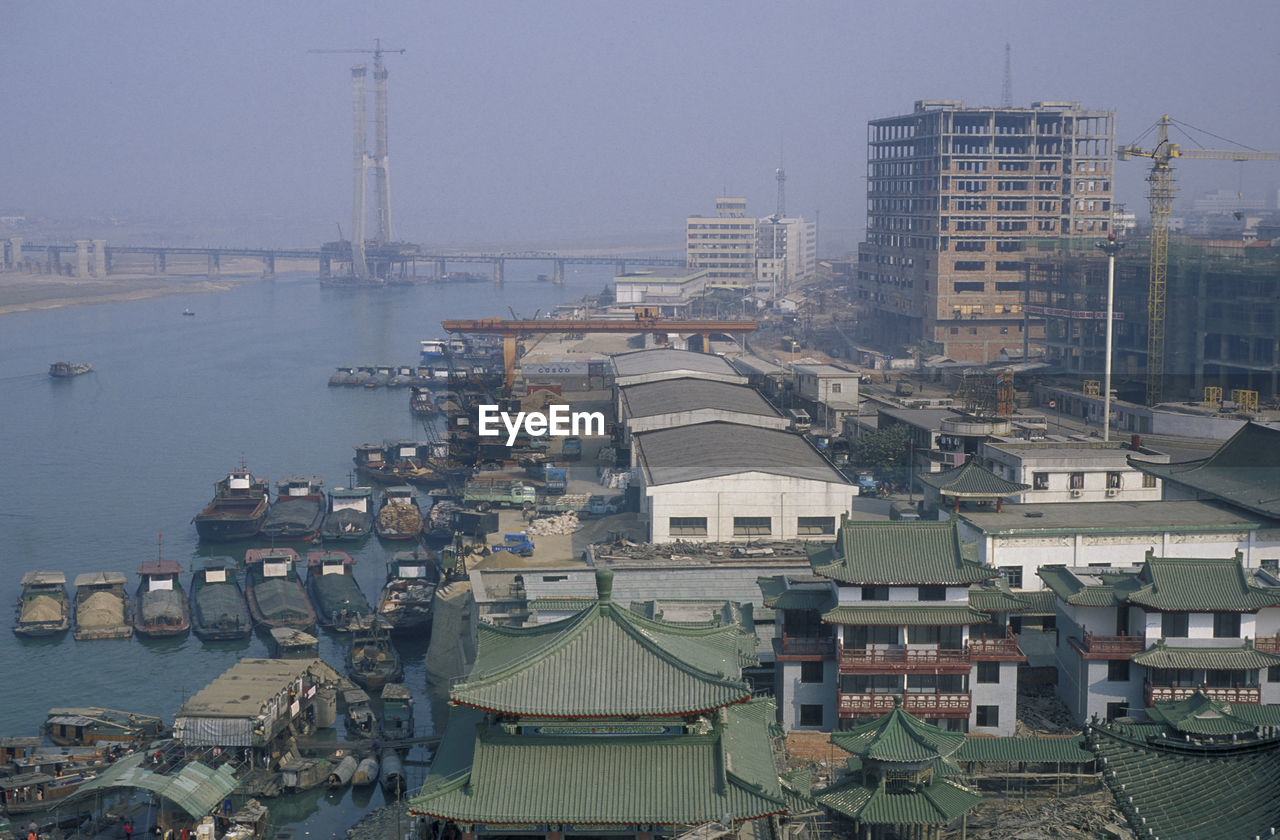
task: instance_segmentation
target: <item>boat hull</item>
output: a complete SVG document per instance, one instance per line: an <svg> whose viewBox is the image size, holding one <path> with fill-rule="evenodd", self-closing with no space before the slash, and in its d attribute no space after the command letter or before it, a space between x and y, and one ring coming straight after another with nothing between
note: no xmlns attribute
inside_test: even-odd
<svg viewBox="0 0 1280 840"><path fill-rule="evenodd" d="M238 584L227 583L215 584L202 584L197 582L192 585L190 600L191 628L197 637L205 641L227 641L243 639L251 635L253 622L244 594ZM218 591L224 592L226 597L219 597Z"/></svg>

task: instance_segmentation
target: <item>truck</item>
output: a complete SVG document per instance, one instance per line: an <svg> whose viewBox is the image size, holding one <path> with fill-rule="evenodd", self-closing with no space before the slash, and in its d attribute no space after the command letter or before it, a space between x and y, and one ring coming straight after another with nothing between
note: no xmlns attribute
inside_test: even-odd
<svg viewBox="0 0 1280 840"><path fill-rule="evenodd" d="M879 483L875 478L873 474L869 472L860 472L857 477L857 485L859 489L859 495L868 496L874 496L878 494L879 488Z"/></svg>
<svg viewBox="0 0 1280 840"><path fill-rule="evenodd" d="M587 512L592 497L587 494L562 494L553 502L549 500L534 506L531 510L526 508L530 513L551 515L573 511L582 514Z"/></svg>
<svg viewBox="0 0 1280 840"><path fill-rule="evenodd" d="M601 495L592 495L588 501L585 513L594 516L603 516L618 513L621 508L622 500L622 496L614 496L610 497Z"/></svg>
<svg viewBox="0 0 1280 840"><path fill-rule="evenodd" d="M483 512L495 506L531 509L537 504L537 491L533 486L520 481L496 479L478 479L469 480L465 485L463 492L463 502Z"/></svg>
<svg viewBox="0 0 1280 840"><path fill-rule="evenodd" d="M580 460L582 455L582 441L581 437L575 436L564 437L562 444L562 452L564 460Z"/></svg>
<svg viewBox="0 0 1280 840"><path fill-rule="evenodd" d="M568 472L566 467L558 467L552 464L544 464L542 469L545 493L549 495L560 495L566 493L568 480Z"/></svg>

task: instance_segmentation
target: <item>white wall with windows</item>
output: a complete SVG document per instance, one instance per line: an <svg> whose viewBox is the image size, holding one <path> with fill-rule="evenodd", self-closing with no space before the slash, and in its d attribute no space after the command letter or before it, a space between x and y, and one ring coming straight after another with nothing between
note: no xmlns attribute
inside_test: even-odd
<svg viewBox="0 0 1280 840"><path fill-rule="evenodd" d="M712 542L802 538L814 540L834 540L841 514L851 511L855 492L851 485L756 472L743 473L662 485L646 485L644 505L650 521L650 541L657 543L679 540ZM643 470L634 470L634 475L643 476Z"/></svg>

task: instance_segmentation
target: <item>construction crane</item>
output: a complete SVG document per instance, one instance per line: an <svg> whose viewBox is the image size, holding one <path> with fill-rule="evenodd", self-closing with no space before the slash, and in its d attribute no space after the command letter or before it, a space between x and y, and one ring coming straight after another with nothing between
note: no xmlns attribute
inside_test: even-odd
<svg viewBox="0 0 1280 840"><path fill-rule="evenodd" d="M1280 153L1243 149L1229 150L1185 149L1169 140L1170 117L1164 114L1156 125L1158 132L1156 145L1151 149L1145 149L1136 144L1120 146L1117 151L1117 159L1126 160L1132 156L1150 158L1153 164L1148 175L1150 210L1152 226L1149 265L1147 382L1146 388L1147 404L1154 407L1163 397L1165 348L1166 286L1170 221L1174 190L1171 162L1174 158L1244 161L1280 161Z"/></svg>

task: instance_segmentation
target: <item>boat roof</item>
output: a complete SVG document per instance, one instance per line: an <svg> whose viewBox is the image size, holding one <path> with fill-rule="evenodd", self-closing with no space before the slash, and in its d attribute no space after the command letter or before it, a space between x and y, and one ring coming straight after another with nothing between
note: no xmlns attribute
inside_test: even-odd
<svg viewBox="0 0 1280 840"><path fill-rule="evenodd" d="M411 699L412 695L410 689L402 683L387 683L382 690L382 697L384 700L389 699L396 699L398 700Z"/></svg>
<svg viewBox="0 0 1280 840"><path fill-rule="evenodd" d="M319 644L316 636L297 629L278 627L270 629L270 633L277 644L282 646L297 647L309 646Z"/></svg>
<svg viewBox="0 0 1280 840"><path fill-rule="evenodd" d="M210 569L225 569L236 570L239 566L238 562L232 557L224 555L216 555L205 557L198 557L193 559L193 571L198 571Z"/></svg>
<svg viewBox="0 0 1280 840"><path fill-rule="evenodd" d="M362 487L346 488L338 487L329 491L330 497L348 497L371 496L373 492L373 487Z"/></svg>
<svg viewBox="0 0 1280 840"><path fill-rule="evenodd" d="M340 561L345 565L355 565L356 561L346 552L334 550L315 550L307 552L307 561L309 566L314 565L319 565L324 562L329 562Z"/></svg>
<svg viewBox="0 0 1280 840"><path fill-rule="evenodd" d="M21 580L21 586L38 585L65 585L66 581L66 577L64 573L60 571L30 571L25 574Z"/></svg>
<svg viewBox="0 0 1280 840"><path fill-rule="evenodd" d="M137 573L140 575L168 575L179 574L183 571L183 567L175 561L166 559L159 559L152 561L144 561L140 566Z"/></svg>
<svg viewBox="0 0 1280 840"><path fill-rule="evenodd" d="M263 562L269 560L287 560L296 563L300 558L296 550L289 548L264 548L262 549L247 549L245 559L246 564L256 562Z"/></svg>
<svg viewBox="0 0 1280 840"><path fill-rule="evenodd" d="M89 586L95 586L125 584L126 580L126 576L120 572L96 572L80 574L75 578L74 584L77 588Z"/></svg>

